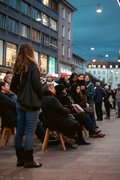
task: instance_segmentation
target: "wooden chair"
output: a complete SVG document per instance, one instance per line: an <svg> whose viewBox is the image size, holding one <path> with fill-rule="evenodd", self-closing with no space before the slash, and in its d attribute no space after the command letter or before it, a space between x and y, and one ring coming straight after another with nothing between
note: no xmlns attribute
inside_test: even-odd
<svg viewBox="0 0 120 180"><path fill-rule="evenodd" d="M58 136L60 140L64 151L66 151L65 142L64 144L63 136L60 132L53 130L52 130L48 128L47 127L44 139L42 146L42 151L43 151L47 148L48 140L49 140L50 132L54 132L52 131L56 132L56 133Z"/></svg>
<svg viewBox="0 0 120 180"><path fill-rule="evenodd" d="M4 127L1 135L0 142L0 146L3 146L8 144L11 134L14 135L15 135L16 131L16 127L11 128L5 127Z"/></svg>

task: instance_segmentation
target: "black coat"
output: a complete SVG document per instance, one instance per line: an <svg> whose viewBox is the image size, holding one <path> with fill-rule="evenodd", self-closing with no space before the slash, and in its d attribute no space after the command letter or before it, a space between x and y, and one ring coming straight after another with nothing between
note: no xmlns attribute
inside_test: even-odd
<svg viewBox="0 0 120 180"><path fill-rule="evenodd" d="M69 137L73 136L73 135L76 131L78 128L78 124L75 120L74 118L70 118L69 114L70 112L67 108L63 107L57 98L52 96L44 96L42 100L41 106L43 114L44 114L46 127L48 127L52 129L57 130L61 132L65 135Z"/></svg>
<svg viewBox="0 0 120 180"><path fill-rule="evenodd" d="M8 127L12 127L16 126L17 120L16 105L16 104L15 100L11 98L11 94L8 94L0 93L0 115L2 119L2 124L3 128L4 126Z"/></svg>

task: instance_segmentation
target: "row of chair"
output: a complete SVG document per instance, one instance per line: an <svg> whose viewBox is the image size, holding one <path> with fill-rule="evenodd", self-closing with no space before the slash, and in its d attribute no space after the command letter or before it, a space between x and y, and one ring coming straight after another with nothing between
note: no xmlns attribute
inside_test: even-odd
<svg viewBox="0 0 120 180"><path fill-rule="evenodd" d="M11 135L15 135L16 131L16 128L15 127L13 128L4 127L2 131L1 129L0 145L0 147L3 146L7 145L9 143L10 137ZM52 131L52 129L51 131L48 127L46 130L46 131L43 144L42 145L42 150L44 151L47 147L48 142L50 134ZM64 151L66 151L66 149L64 141L63 136L60 132L56 131L56 133L58 136L60 140Z"/></svg>

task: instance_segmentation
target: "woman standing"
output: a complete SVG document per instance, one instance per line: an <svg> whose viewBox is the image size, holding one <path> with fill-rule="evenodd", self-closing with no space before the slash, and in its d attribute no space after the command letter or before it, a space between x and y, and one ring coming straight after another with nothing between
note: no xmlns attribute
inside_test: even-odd
<svg viewBox="0 0 120 180"><path fill-rule="evenodd" d="M11 90L15 93L17 94L17 130L15 140L15 145L17 160L17 166L23 166L26 168L41 167L42 165L43 164L36 163L33 158L33 142L35 130L40 110L40 104L42 96L42 88L40 80L40 73L36 62L35 59L33 47L29 44L25 44L21 45L17 55L16 60L13 71L13 78L11 84ZM23 103L25 96L24 98L24 93L26 85L28 82L28 80L30 84L31 82L32 94L28 99L28 103L31 97L31 101L30 108L28 104ZM34 107L31 106L33 103L35 97L37 97L36 105L34 102ZM31 89L28 89L28 93L30 92L31 94ZM24 146L23 143L23 136L25 136L24 141ZM21 94L23 97L23 102L21 99Z"/></svg>

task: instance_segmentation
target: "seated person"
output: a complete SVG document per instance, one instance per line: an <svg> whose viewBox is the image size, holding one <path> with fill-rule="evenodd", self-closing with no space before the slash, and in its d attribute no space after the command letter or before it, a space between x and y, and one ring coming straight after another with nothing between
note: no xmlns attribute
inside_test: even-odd
<svg viewBox="0 0 120 180"><path fill-rule="evenodd" d="M44 114L46 127L47 127L60 132L64 135L73 139L75 139L77 134L77 133L82 131L81 127L78 122L77 122L73 116L72 115L72 120L70 117L70 110L62 105L59 100L55 97L55 89L53 85L51 84L47 84L49 85L44 86L43 91L43 95L44 95L42 100L41 107L43 114Z"/></svg>
<svg viewBox="0 0 120 180"><path fill-rule="evenodd" d="M85 111L83 112L78 112L80 113L73 111L73 109L71 107L72 104L74 104L74 99L70 96L67 94L66 88L62 85L58 85L55 87L56 91L56 96L59 100L63 106L68 107L71 111L71 112L74 116L76 120L77 120L79 124L83 126L89 131L90 135L99 137L104 137L104 134L100 133L100 130L96 130L95 126L94 125L91 120L91 118ZM81 144L80 135L79 137L79 141L78 139L79 144ZM76 86L77 88L77 85L73 85ZM77 98L79 98L78 96Z"/></svg>
<svg viewBox="0 0 120 180"><path fill-rule="evenodd" d="M10 93L9 88L9 84L6 82L0 82L0 114L2 121L2 128L5 127L15 127L17 123L17 118L16 107L16 103L14 99L14 94L12 93Z"/></svg>
<svg viewBox="0 0 120 180"><path fill-rule="evenodd" d="M17 120L16 103L16 96L15 94L11 92L9 88L10 88L8 83L6 82L0 82L0 116L2 120L2 128L5 127L16 127L17 125ZM36 134L39 139L43 142L45 133L42 128L41 123L42 122L38 121L36 129Z"/></svg>

